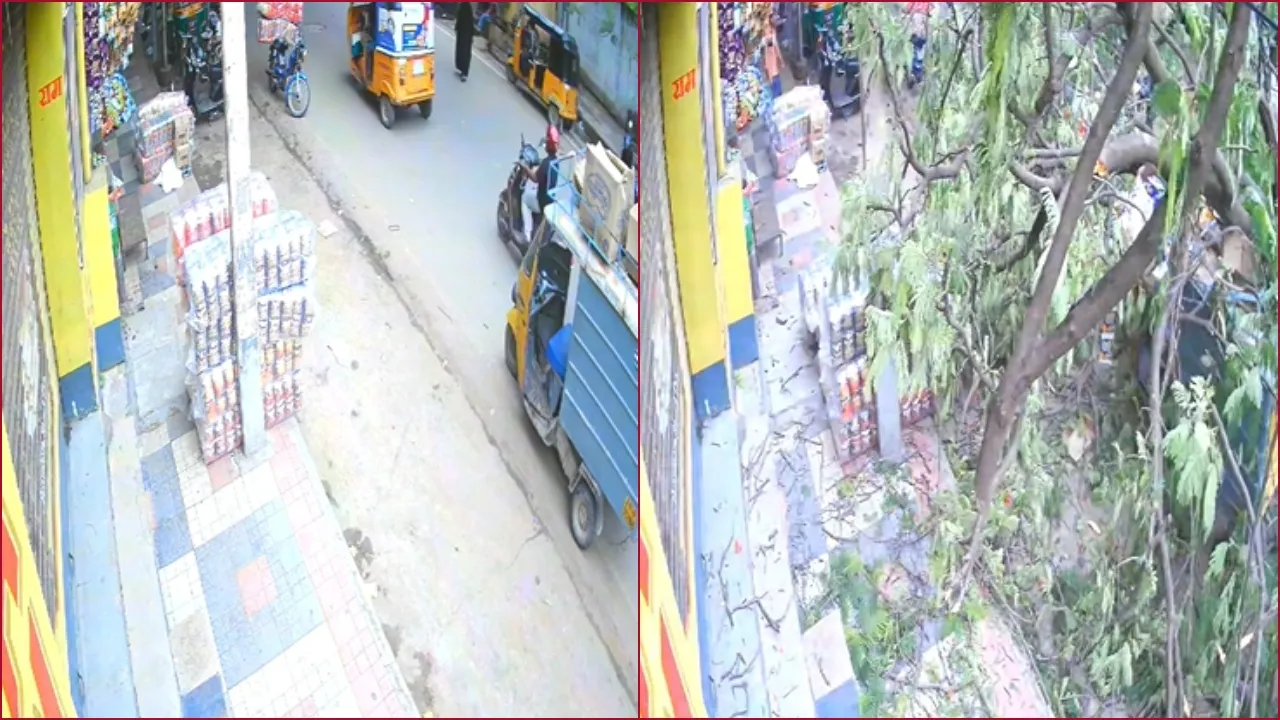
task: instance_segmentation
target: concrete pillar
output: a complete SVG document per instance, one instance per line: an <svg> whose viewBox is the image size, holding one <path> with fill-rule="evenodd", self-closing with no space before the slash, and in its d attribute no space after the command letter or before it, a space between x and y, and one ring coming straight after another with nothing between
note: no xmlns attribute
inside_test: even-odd
<svg viewBox="0 0 1280 720"><path fill-rule="evenodd" d="M240 400L245 454L253 455L266 447L265 420L261 378L255 269L252 251L252 228L253 220L249 182L250 162L250 143L247 84L245 3L221 3L223 30L223 69L224 73L228 184L232 214L231 229Z"/></svg>
<svg viewBox="0 0 1280 720"><path fill-rule="evenodd" d="M883 460L896 464L906 460L906 452L902 433L900 395L897 382L898 374L895 362L890 359L876 382L876 407L880 454Z"/></svg>

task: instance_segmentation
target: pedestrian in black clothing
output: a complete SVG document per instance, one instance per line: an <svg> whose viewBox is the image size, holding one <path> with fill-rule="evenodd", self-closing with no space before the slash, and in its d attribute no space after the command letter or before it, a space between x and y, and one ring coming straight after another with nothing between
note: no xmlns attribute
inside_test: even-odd
<svg viewBox="0 0 1280 720"><path fill-rule="evenodd" d="M471 50L474 31L474 18L471 3L467 2L458 3L455 23L456 39L456 49L455 62L457 72L463 81L467 81L471 59Z"/></svg>

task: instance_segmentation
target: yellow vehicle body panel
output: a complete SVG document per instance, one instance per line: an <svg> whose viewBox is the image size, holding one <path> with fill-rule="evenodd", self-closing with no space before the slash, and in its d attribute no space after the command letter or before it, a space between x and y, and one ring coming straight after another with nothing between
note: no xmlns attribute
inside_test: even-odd
<svg viewBox="0 0 1280 720"><path fill-rule="evenodd" d="M534 285L534 280L537 276L537 251L538 247L535 243L531 243L518 269L515 288L515 305L507 312L507 325L515 340L516 366L516 379L518 387L523 387L529 313Z"/></svg>
<svg viewBox="0 0 1280 720"><path fill-rule="evenodd" d="M364 58L350 57L349 68L353 76L362 86L376 97L387 97L396 107L408 107L433 99L435 92L435 51L430 50L393 56L382 50L373 49L372 75L366 79L364 71ZM357 32L360 10L353 6L347 12L347 36L352 36Z"/></svg>
<svg viewBox="0 0 1280 720"><path fill-rule="evenodd" d="M561 78L548 69L543 73L541 85L537 83L537 68L531 65L528 74L522 74L520 64L522 39L518 26L514 34L513 51L507 61L509 71L525 89L532 93L543 105L556 107L562 120L575 122L579 119L578 88L566 86Z"/></svg>

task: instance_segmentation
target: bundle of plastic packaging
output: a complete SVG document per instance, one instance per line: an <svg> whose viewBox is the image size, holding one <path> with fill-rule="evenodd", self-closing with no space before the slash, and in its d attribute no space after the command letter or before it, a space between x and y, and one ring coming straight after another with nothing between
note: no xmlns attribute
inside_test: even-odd
<svg viewBox="0 0 1280 720"><path fill-rule="evenodd" d="M302 23L304 3L300 2L259 2L257 6L259 16L264 19L270 20L281 19L298 26Z"/></svg>
<svg viewBox="0 0 1280 720"><path fill-rule="evenodd" d="M293 373L284 377L264 383L264 403L265 423L267 427L272 427L287 418L295 414L301 405L301 396L299 378L298 373Z"/></svg>
<svg viewBox="0 0 1280 720"><path fill-rule="evenodd" d="M205 462L209 463L232 452L239 447L242 439L242 429L239 405L238 375L234 361L227 361L205 372L188 376L192 418L195 423Z"/></svg>
<svg viewBox="0 0 1280 720"><path fill-rule="evenodd" d="M316 226L299 213L294 210L268 214L255 222L253 249L258 294L273 292L309 283L314 275Z"/></svg>
<svg viewBox="0 0 1280 720"><path fill-rule="evenodd" d="M294 375L300 369L301 363L302 343L296 340L291 340L261 345L261 367L263 383L271 382Z"/></svg>
<svg viewBox="0 0 1280 720"><path fill-rule="evenodd" d="M310 333L318 308L312 287L305 285L261 295L258 300L258 317L260 342L273 343L304 338Z"/></svg>
<svg viewBox="0 0 1280 720"><path fill-rule="evenodd" d="M282 38L291 45L297 42L299 35L298 26L283 18L268 19L259 17L257 28L257 39L259 43L269 44L276 40Z"/></svg>
<svg viewBox="0 0 1280 720"><path fill-rule="evenodd" d="M202 193L185 205L180 207L170 215L170 234L173 256L181 269L183 255L187 248L229 228L231 221L231 210L228 186L223 183ZM274 191L267 179L260 171L252 171L249 178L250 198L254 218L259 218L274 212L278 209L278 201Z"/></svg>
<svg viewBox="0 0 1280 720"><path fill-rule="evenodd" d="M142 182L152 182L160 172L160 167L179 150L175 135L181 135L185 144L180 155L189 162L193 140L194 116L188 104L185 92L166 92L160 94L137 109L134 156Z"/></svg>
<svg viewBox="0 0 1280 720"><path fill-rule="evenodd" d="M230 238L230 231L224 231L190 249L184 257L183 289L187 300L188 309L186 321L192 340L191 370L195 373L201 373L234 357L235 333Z"/></svg>

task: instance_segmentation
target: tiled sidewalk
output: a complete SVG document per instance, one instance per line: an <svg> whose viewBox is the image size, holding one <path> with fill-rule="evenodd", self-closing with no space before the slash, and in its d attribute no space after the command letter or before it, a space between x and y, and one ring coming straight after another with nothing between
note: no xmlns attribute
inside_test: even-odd
<svg viewBox="0 0 1280 720"><path fill-rule="evenodd" d="M127 365L104 376L103 403L108 425L111 492L130 654L139 712L180 707L184 717L250 716L417 717L417 712L369 600L295 418L269 431L269 449L251 462L238 454L206 466L200 454L184 382L187 353L180 290L175 284L166 226L167 213L200 191L191 177L180 191L168 195L135 179L129 137L114 138L105 149L114 172L127 184L121 219L122 241L126 251L123 303Z"/></svg>

